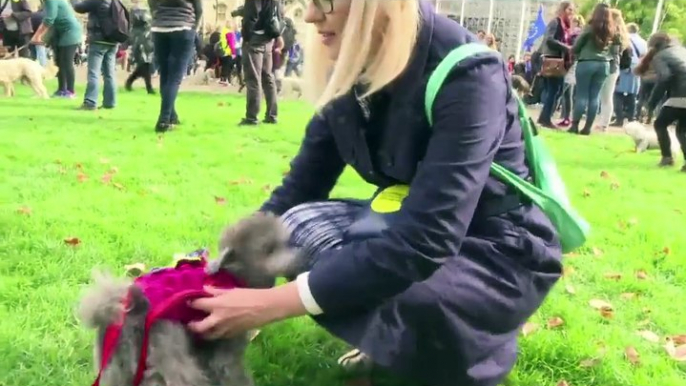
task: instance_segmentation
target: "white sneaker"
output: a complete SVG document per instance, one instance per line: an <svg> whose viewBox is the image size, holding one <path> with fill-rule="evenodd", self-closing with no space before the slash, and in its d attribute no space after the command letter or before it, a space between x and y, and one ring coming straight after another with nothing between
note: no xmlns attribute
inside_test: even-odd
<svg viewBox="0 0 686 386"><path fill-rule="evenodd" d="M371 358L357 349L354 349L345 354L338 359L338 364L346 370L352 372L371 372L374 364Z"/></svg>

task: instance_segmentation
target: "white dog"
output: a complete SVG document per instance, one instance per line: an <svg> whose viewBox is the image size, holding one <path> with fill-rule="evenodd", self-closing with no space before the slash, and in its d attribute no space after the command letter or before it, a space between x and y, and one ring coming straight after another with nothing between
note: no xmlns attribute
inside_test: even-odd
<svg viewBox="0 0 686 386"><path fill-rule="evenodd" d="M301 97L303 93L302 85L303 81L301 78L289 76L290 77L285 77L281 78L281 91L282 95L289 96L297 96L297 99Z"/></svg>
<svg viewBox="0 0 686 386"><path fill-rule="evenodd" d="M634 140L635 146L635 152L640 153L650 149L659 149L659 144L657 135L654 129L643 124L637 121L633 121L624 125L624 129L627 135L628 135ZM674 127L669 127L668 132L670 137L672 154L675 155L681 154L681 150L679 142L676 137Z"/></svg>
<svg viewBox="0 0 686 386"><path fill-rule="evenodd" d="M0 83L4 87L5 95L9 97L14 96L14 83L18 81L24 81L28 83L39 97L44 98L49 98L49 95L43 83L43 79L48 79L56 75L57 69L50 63L44 68L38 62L25 58L14 58L10 59L0 60Z"/></svg>

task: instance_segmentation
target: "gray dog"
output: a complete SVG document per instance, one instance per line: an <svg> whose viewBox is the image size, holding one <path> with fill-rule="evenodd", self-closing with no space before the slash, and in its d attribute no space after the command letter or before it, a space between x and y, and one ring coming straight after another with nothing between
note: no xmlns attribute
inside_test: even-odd
<svg viewBox="0 0 686 386"><path fill-rule="evenodd" d="M108 326L118 323L120 333L116 345L99 377L99 385L106 386L214 386L220 385L249 386L254 382L244 367L243 357L250 339L248 333L227 339L205 340L188 331L184 324L170 320L159 320L149 326L147 353L144 373L139 369L147 316L151 310L150 303L139 286L129 280L119 280L107 275L95 274L94 279L95 283L80 302L79 316L83 324L98 331L95 351L96 371L100 368ZM298 252L288 247L288 232L278 218L270 215L258 214L244 219L224 231L219 242L220 257L203 267L206 274L228 273L240 279L246 288L267 288L273 285L276 277L292 275L298 270ZM129 299L127 304L122 299Z"/></svg>

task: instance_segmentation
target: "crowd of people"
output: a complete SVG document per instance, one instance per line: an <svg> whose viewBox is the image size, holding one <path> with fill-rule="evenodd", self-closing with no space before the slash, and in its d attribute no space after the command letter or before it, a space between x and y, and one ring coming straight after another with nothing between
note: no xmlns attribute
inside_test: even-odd
<svg viewBox="0 0 686 386"><path fill-rule="evenodd" d="M202 2L198 0L169 4L163 1L148 0L149 10L139 6L139 0L133 0L129 18L129 39L124 42L117 41L107 33L118 21L113 19L112 4L121 4L119 0L86 0L71 2L64 0L44 0L35 12L26 0L12 0L3 15L1 28L4 46L24 57L32 57L45 66L50 55L58 69L58 88L52 97L75 99L75 65L85 61L87 65L87 84L79 110L114 109L117 103L117 63L131 72L125 83L125 89L132 90L135 80L143 78L148 94L157 94L151 79L158 73L161 98L160 112L155 127L156 132L167 132L181 123L175 105L179 87L183 79L196 72L201 59L205 61L205 70L215 70L219 85L227 86L236 81L246 92L246 114L239 125L257 125L262 92L267 105L263 123L272 124L277 122L278 108L277 96L281 86L275 74L284 67L286 76L300 75L303 55L292 20L285 17L282 2L275 0L250 1L233 13L240 22L231 19L222 26L208 29L207 39L200 31L199 24L202 19ZM278 31L270 31L269 21L274 14L282 22ZM77 14L87 15L85 32ZM101 77L103 82L102 103L98 105Z"/></svg>

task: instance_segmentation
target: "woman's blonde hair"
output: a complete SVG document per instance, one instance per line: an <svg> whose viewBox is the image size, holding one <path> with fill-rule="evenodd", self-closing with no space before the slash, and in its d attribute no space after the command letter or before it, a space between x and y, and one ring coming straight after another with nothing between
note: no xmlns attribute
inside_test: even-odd
<svg viewBox="0 0 686 386"><path fill-rule="evenodd" d="M306 87L306 94L314 103L318 110L333 100L349 92L356 83L361 83L367 86L364 96L374 93L390 83L404 71L410 60L415 47L420 24L419 0L394 1L380 0L352 0L349 13L343 33L340 51L336 60L331 60L314 26L309 26L304 68Z"/></svg>
<svg viewBox="0 0 686 386"><path fill-rule="evenodd" d="M578 14L573 17L573 22L576 22L579 27L580 28L584 28L586 24L585 19L582 15L581 15Z"/></svg>
<svg viewBox="0 0 686 386"><path fill-rule="evenodd" d="M623 50L629 47L630 43L630 38L629 34L628 29L624 20L621 10L615 8L611 8L611 13L617 32L620 35L622 43L622 48Z"/></svg>
<svg viewBox="0 0 686 386"><path fill-rule="evenodd" d="M484 42L486 42L488 46L488 47L492 49L498 51L497 42L494 34L490 33L488 33L485 35Z"/></svg>

